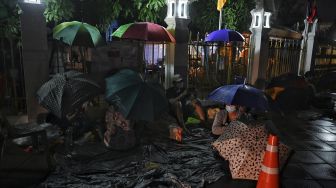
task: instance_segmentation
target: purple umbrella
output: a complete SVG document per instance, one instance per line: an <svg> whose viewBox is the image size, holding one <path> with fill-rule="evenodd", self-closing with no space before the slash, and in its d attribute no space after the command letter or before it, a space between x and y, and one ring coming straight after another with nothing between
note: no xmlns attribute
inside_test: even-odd
<svg viewBox="0 0 336 188"><path fill-rule="evenodd" d="M244 39L243 35L236 31L228 29L223 29L221 30L213 31L206 37L205 42L223 42L240 41L244 41Z"/></svg>

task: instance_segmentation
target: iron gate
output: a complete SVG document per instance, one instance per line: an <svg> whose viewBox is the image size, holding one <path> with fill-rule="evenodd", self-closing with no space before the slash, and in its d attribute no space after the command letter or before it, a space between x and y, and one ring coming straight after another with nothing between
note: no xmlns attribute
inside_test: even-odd
<svg viewBox="0 0 336 188"><path fill-rule="evenodd" d="M199 42L195 41L189 43L188 48L189 60L188 79L188 83L189 87L194 87L202 89L211 89L217 87L221 85L242 82L247 75L248 55L249 48L247 43L245 46L242 42L235 42L223 44L213 43Z"/></svg>
<svg viewBox="0 0 336 188"><path fill-rule="evenodd" d="M289 72L297 74L298 70L299 67L298 67L300 59L301 45L301 40L287 39L279 38L275 38L271 37L269 40L269 49L266 73L266 80L270 80L272 78L285 73L289 73Z"/></svg>

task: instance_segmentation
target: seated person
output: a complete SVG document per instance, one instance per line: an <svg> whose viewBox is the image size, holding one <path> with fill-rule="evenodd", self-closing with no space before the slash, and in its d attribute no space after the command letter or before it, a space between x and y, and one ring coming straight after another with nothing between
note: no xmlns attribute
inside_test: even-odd
<svg viewBox="0 0 336 188"><path fill-rule="evenodd" d="M226 104L225 109L221 109L218 113L217 111L215 118L213 122L212 129L212 134L219 136L222 134L223 134L225 126L226 126L232 121L234 121L238 119L239 111L235 105L227 105Z"/></svg>
<svg viewBox="0 0 336 188"><path fill-rule="evenodd" d="M184 126L183 109L185 108L187 92L186 88L184 88L183 79L179 76L181 75L174 75L173 80L173 87L170 88L166 90L166 95L169 101L170 111L171 114L177 119L178 123L181 127L186 127Z"/></svg>
<svg viewBox="0 0 336 188"><path fill-rule="evenodd" d="M106 113L105 119L106 125L106 130L104 134L104 143L108 148L118 150L126 150L131 148L135 146L136 144L136 137L135 132L133 128L133 124L130 120L126 120L124 116L113 106L111 105L108 109Z"/></svg>

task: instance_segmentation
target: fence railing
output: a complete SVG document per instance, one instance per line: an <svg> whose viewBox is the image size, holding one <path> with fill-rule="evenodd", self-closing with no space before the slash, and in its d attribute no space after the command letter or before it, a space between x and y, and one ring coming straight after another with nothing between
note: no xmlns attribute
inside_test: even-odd
<svg viewBox="0 0 336 188"><path fill-rule="evenodd" d="M217 87L224 84L230 84L236 82L235 78L240 77L247 77L248 53L249 50L248 45L244 45L241 43L236 42L224 44L212 43L199 42L195 42L190 42L188 46L189 62L188 83L189 87L196 87L200 89L208 89L212 88Z"/></svg>
<svg viewBox="0 0 336 188"><path fill-rule="evenodd" d="M298 71L300 58L301 46L301 40L288 39L276 38L270 38L269 41L269 49L266 73L266 80L270 80L272 78L282 74L285 73L291 72L296 74Z"/></svg>

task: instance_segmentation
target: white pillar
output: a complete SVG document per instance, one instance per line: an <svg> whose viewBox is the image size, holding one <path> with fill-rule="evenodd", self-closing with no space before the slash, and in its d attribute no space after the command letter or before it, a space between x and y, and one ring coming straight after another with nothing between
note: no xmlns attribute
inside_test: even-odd
<svg viewBox="0 0 336 188"><path fill-rule="evenodd" d="M171 86L171 79L174 74L180 74L183 79L185 84L187 84L188 74L188 50L189 30L188 26L190 22L188 13L189 13L188 9L189 3L193 0L167 0L167 4L171 6L174 4L176 8L174 14L172 14L171 9L168 9L167 14L165 21L168 25L167 29L172 32L175 38L176 42L175 44L171 44L167 45L166 52L167 57L165 61L166 68L165 73L165 87L167 88ZM182 15L181 11L185 12ZM183 10L182 9L182 3L183 5Z"/></svg>
<svg viewBox="0 0 336 188"><path fill-rule="evenodd" d="M307 40L306 53L306 57L304 67L304 73L305 73L311 70L311 64L314 63L310 61L312 61L312 57L314 44L314 39L316 31L316 27L317 25L318 19L315 19L314 23L312 24L310 32L308 32Z"/></svg>
<svg viewBox="0 0 336 188"><path fill-rule="evenodd" d="M268 51L268 33L270 30L270 26L269 22L271 15L271 13L267 12L265 12L263 8L259 9L254 9L251 11L252 19L250 29L252 33L251 38L250 46L251 50L250 50L252 58L250 63L249 66L248 77L247 79L249 83L254 84L255 82L258 78L265 79L266 77L266 70Z"/></svg>
<svg viewBox="0 0 336 188"><path fill-rule="evenodd" d="M307 38L309 26L308 25L307 19L304 20L305 27L304 31L302 33L302 37L303 37L301 41L301 45L299 61L298 70L298 75L300 75L304 74L304 68L305 60L306 50L305 52Z"/></svg>

